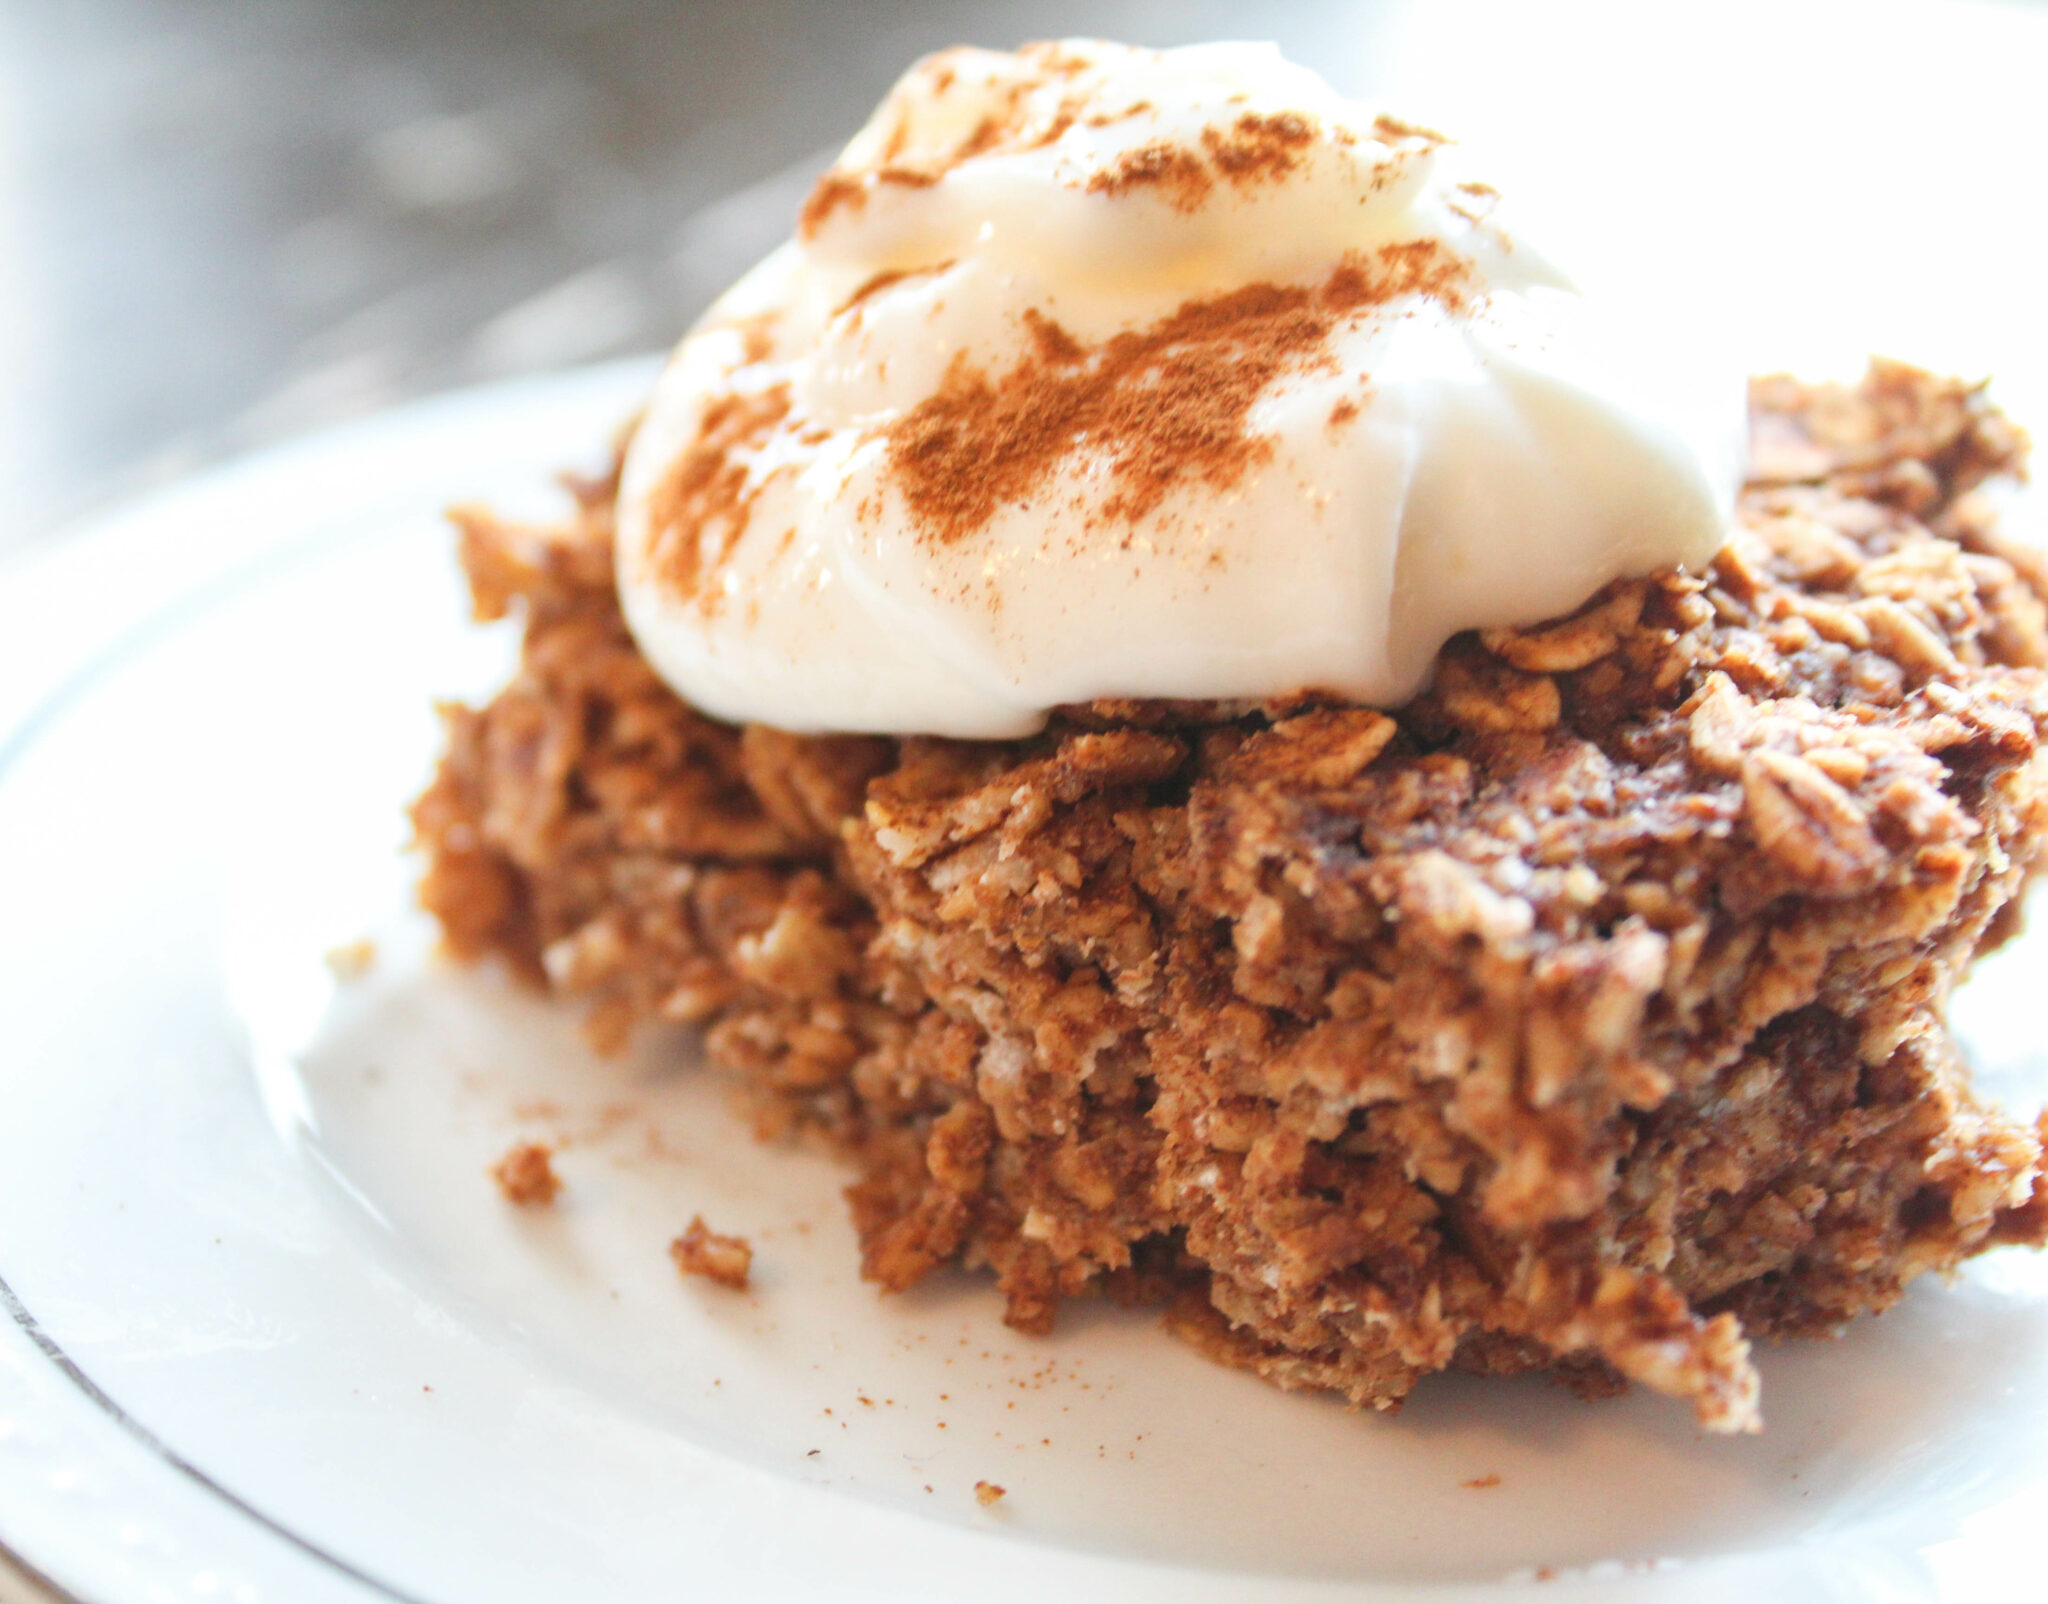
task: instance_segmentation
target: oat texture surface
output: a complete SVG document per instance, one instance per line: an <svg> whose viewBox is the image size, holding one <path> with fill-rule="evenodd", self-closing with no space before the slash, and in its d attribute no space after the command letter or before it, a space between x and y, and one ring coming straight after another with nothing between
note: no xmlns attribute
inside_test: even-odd
<svg viewBox="0 0 2048 1604"><path fill-rule="evenodd" d="M764 1135L809 1128L844 1148L866 1276L897 1289L952 1261L993 1272L1014 1326L1043 1332L1064 1299L1100 1292L1163 1301L1171 1328L1223 1362L1386 1409L1433 1371L1549 1369L1593 1392L1632 1380L1687 1401L1710 1429L1752 1429L1760 1418L1751 1338L1825 1335L1987 1247L2048 1237L2043 1135L1979 1101L1942 1021L1945 1000L1976 954L2009 935L2043 840L2048 643L2041 558L2001 534L1984 484L2019 470L2023 439L1972 387L1881 363L1857 386L1754 385L1753 468L1729 542L1709 570L1616 583L1565 620L1453 639L1425 696L1405 707L1102 703L1062 710L1040 737L1008 743L803 736L709 721L667 691L636 652L613 599L610 482L579 485L576 516L550 529L457 515L478 617L521 620L521 666L488 706L448 709L447 752L414 817L427 862L421 894L459 956L491 956L584 1005L600 1047L655 1019L700 1025L711 1057L742 1080Z"/></svg>

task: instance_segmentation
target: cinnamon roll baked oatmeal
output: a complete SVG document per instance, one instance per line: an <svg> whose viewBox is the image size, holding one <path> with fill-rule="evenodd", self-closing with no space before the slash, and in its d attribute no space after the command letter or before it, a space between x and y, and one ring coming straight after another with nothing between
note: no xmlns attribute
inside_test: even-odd
<svg viewBox="0 0 2048 1604"><path fill-rule="evenodd" d="M1339 269L1174 290L1162 312L1105 314L1081 292L996 319L1013 351L963 336L910 400L833 416L776 332L811 304L827 337L866 338L889 296L975 269L861 254L833 220L940 258L955 247L944 210L885 221L888 206L972 205L973 161L1058 155L1075 205L1132 205L1168 241L1214 206L1256 208L1296 168L1419 194L1442 136L1316 107L1286 125L1229 79L1194 134L1151 127L1174 86L1216 74L1153 56L1144 94L1103 88L1111 46L1056 46L1009 58L957 52L922 65L814 195L796 253L843 258L830 288L737 298L684 343L689 405L658 397L615 470L553 528L456 515L478 618L522 620L519 670L487 706L449 708L447 753L415 812L427 905L461 958L493 957L587 1007L600 1046L649 1021L685 1021L745 1088L763 1132L821 1131L846 1153L865 1276L897 1290L950 1263L993 1272L1012 1326L1047 1331L1062 1299L1101 1293L1165 1302L1171 1329L1223 1362L1388 1409L1434 1370L1551 1370L1595 1390L1627 1378L1687 1401L1711 1430L1757 1426L1753 1338L1826 1335L1991 1246L2048 1241L2044 1136L1976 1099L1942 1013L1973 957L2011 935L2043 841L2048 624L2042 559L2002 534L1981 485L2020 472L2023 440L1974 387L1885 363L1853 385L1752 384L1746 478L1730 510L1641 393L1599 416L1575 501L1513 490L1478 511L1443 488L1507 455L1482 439L1489 414L1422 405L1415 327L1465 328L1520 292L1486 267L1484 185L1454 187L1437 231L1345 244ZM1137 577L1103 580L1135 646L1183 662L1214 620L1143 564L1199 537L1250 607L1243 639L1323 631L1323 604L1259 569L1279 507L1321 539L1329 503L1398 555L1361 591L1331 546L1285 550L1379 630L1357 673L1267 661L1267 679L1146 678L989 556L1033 519L1067 549L1111 543ZM929 563L936 642L979 608L1008 678L870 651L905 597L845 553L873 548ZM1388 510L1321 456L1385 464L1375 412L1407 420L1406 501ZM752 674L748 630L819 685L815 720L790 717L795 677ZM795 445L828 458L850 437L831 482L853 498L830 547L810 533L832 514ZM1539 563L1579 588L1562 606L1511 547L1520 518L1589 537L1543 536ZM1416 551L1501 553L1487 586ZM1227 505L1259 519L1257 543L1194 511ZM940 116L970 88L994 113ZM1614 508L1650 545L1612 539Z"/></svg>

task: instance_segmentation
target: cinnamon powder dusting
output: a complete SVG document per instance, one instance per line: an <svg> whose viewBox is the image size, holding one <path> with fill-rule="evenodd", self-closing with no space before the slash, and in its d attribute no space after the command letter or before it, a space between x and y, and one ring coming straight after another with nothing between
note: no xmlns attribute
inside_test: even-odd
<svg viewBox="0 0 2048 1604"><path fill-rule="evenodd" d="M1157 191L1179 212L1194 212L1202 206L1214 184L1208 166L1190 150L1161 140L1123 153L1113 166L1092 173L1086 186L1088 192L1122 196L1138 190Z"/></svg>
<svg viewBox="0 0 2048 1604"><path fill-rule="evenodd" d="M1296 170L1318 137L1318 124L1296 113L1263 114L1247 112L1239 116L1227 131L1203 129L1201 152L1162 139L1123 153L1112 166L1092 174L1086 186L1088 192L1120 196L1144 189L1157 193L1177 211L1188 213L1201 209L1219 177L1240 190L1281 179Z"/></svg>
<svg viewBox="0 0 2048 1604"><path fill-rule="evenodd" d="M844 313L863 303L872 296L920 272L929 271L939 271L944 269L922 269L892 268L877 272L859 285L842 305L837 308L837 313Z"/></svg>
<svg viewBox="0 0 2048 1604"><path fill-rule="evenodd" d="M1255 401L1282 372L1314 358L1341 319L1416 293L1457 308L1470 292L1470 264L1435 241L1422 240L1349 257L1319 287L1257 283L1208 300L1190 301L1150 328L1122 333L1091 349L1041 313L1026 314L1032 352L999 379L957 357L939 388L887 430L891 473L912 518L927 537L949 546L985 527L1002 507L1026 501L1044 489L1063 461L1082 450L1105 458L1115 487L1101 511L1109 521L1136 523L1184 483L1226 492L1273 454L1271 438L1247 433L1245 421Z"/></svg>
<svg viewBox="0 0 2048 1604"><path fill-rule="evenodd" d="M741 337L745 361L751 364L764 360L772 351L774 332L780 313L768 312L740 319L736 325Z"/></svg>
<svg viewBox="0 0 2048 1604"><path fill-rule="evenodd" d="M1474 224L1482 223L1490 216L1499 200L1499 192L1490 185L1474 181L1466 181L1457 185L1453 198L1446 202L1448 210Z"/></svg>
<svg viewBox="0 0 2048 1604"><path fill-rule="evenodd" d="M1375 137L1389 144L1416 139L1432 149L1451 142L1447 136L1434 129L1382 114L1375 117L1373 127Z"/></svg>
<svg viewBox="0 0 2048 1604"><path fill-rule="evenodd" d="M1149 100L1141 99L1133 102L1119 111L1102 111L1091 114L1084 119L1085 126L1092 128L1102 128L1154 110L1154 104Z"/></svg>
<svg viewBox="0 0 2048 1604"><path fill-rule="evenodd" d="M1038 355L1045 362L1062 366L1075 364L1085 360L1088 351L1075 337L1054 320L1034 308L1027 308L1021 318Z"/></svg>
<svg viewBox="0 0 2048 1604"><path fill-rule="evenodd" d="M696 599L701 607L714 607L717 593L705 586L706 569L720 566L744 534L759 485L738 452L759 446L786 419L791 401L789 386L781 383L760 393L721 396L706 407L696 437L649 498L650 560L672 595ZM706 532L716 529L717 549L706 553Z"/></svg>
<svg viewBox="0 0 2048 1604"><path fill-rule="evenodd" d="M1000 148L1031 151L1053 143L1081 118L1086 98L1078 91L1067 91L1049 114L1033 127L1029 97L1038 84L1023 78L982 88L996 96L997 105L979 118L967 136L936 161L908 165L902 159L909 148L911 124L901 109L884 142L882 167L868 175L835 167L819 177L798 217L798 237L812 238L838 210L863 208L871 191L880 186L929 188L965 161ZM1048 43L1027 45L1019 52L1050 78L1071 80L1088 70L1088 60ZM931 72L930 93L938 98L950 93L957 80L954 67L941 64Z"/></svg>
<svg viewBox="0 0 2048 1604"><path fill-rule="evenodd" d="M930 188L944 176L943 172L894 165L881 167L867 176L832 168L818 179L799 214L798 235L805 239L812 238L832 215L843 208L858 210L864 207L871 189L882 186L917 189Z"/></svg>
<svg viewBox="0 0 2048 1604"><path fill-rule="evenodd" d="M1282 178L1294 170L1316 138L1317 125L1309 119L1292 112L1267 115L1249 112L1241 115L1226 134L1207 127L1201 137L1212 164L1231 183L1241 188Z"/></svg>

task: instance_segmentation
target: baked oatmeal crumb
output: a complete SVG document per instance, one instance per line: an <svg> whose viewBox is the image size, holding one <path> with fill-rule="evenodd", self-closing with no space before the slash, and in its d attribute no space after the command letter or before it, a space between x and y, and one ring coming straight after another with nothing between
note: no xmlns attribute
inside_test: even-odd
<svg viewBox="0 0 2048 1604"><path fill-rule="evenodd" d="M753 1252L748 1239L711 1231L700 1214L693 1218L684 1234L670 1243L670 1255L683 1276L701 1276L729 1289L742 1292L748 1288Z"/></svg>
<svg viewBox="0 0 2048 1604"><path fill-rule="evenodd" d="M1309 695L1234 703L1109 701L1061 710L1041 736L1010 742L807 737L716 723L676 699L636 651L615 600L610 484L555 530L461 515L462 551L480 616L524 613L521 670L486 707L448 709L448 752L413 817L429 861L420 892L457 956L500 955L528 980L589 1004L595 1038L616 1047L640 1021L688 1022L752 1094L764 1132L823 1132L858 1166L849 1195L866 1277L894 1291L958 1262L988 1268L1018 1330L1048 1330L1064 1300L1098 1294L1166 1307L1171 1330L1216 1360L1389 1412L1429 1373L1546 1371L1588 1397L1634 1381L1686 1400L1711 1430L1756 1428L1755 1339L1827 1334L1991 1246L2048 1240L2041 1125L2012 1120L1974 1092L1942 1007L1976 955L2010 936L2048 831L2048 576L1975 490L2020 468L2023 439L1975 387L1882 362L1858 385L1754 384L1751 476L1727 545L1708 568L1619 581L1561 620L1452 639L1429 692L1391 712ZM972 482L949 471L977 419L919 460L940 537L983 516ZM1205 471L1235 462L1244 419L1224 406ZM1064 383L1062 340L1046 330L1037 359Z"/></svg>
<svg viewBox="0 0 2048 1604"><path fill-rule="evenodd" d="M984 1508L991 1507L1006 1496L1006 1487L984 1480L977 1480L973 1487L977 1504Z"/></svg>
<svg viewBox="0 0 2048 1604"><path fill-rule="evenodd" d="M507 1201L523 1207L544 1207L552 1204L561 1189L561 1181L552 1164L552 1148L545 1143L531 1142L516 1145L507 1151L490 1172Z"/></svg>

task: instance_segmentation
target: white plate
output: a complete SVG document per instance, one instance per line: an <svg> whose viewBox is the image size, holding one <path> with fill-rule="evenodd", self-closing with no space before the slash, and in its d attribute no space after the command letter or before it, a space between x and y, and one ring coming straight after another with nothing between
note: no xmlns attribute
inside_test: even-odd
<svg viewBox="0 0 2048 1604"><path fill-rule="evenodd" d="M1269 1599L1495 1599L1543 1576L1542 1600L1974 1599L2032 1576L2048 1497L2048 1272L2032 1256L2000 1254L1835 1342L1764 1353L1766 1434L1708 1440L1675 1403L1645 1395L1588 1406L1538 1382L1431 1381L1398 1418L1353 1414L1205 1364L1142 1314L1079 1306L1046 1341L1007 1332L991 1287L966 1277L886 1300L861 1283L831 1160L756 1146L680 1037L606 1064L579 1047L572 1018L483 973L441 966L410 900L400 809L432 758L434 694L483 692L509 661L510 636L469 628L438 507L462 496L531 504L553 466L592 459L651 371L636 364L441 401L311 443L154 502L9 583L0 670L0 1021L0 1541L85 1600L634 1601L691 1597ZM1981 1060L2018 1103L2040 1100L2026 1005L2043 967L2039 942L1997 957L1962 1007ZM664 1245L697 1212L756 1243L756 1288L741 1296L677 1279ZM553 1211L512 1210L483 1173L511 1142L558 1139L567 1190ZM323 955L366 934L378 947L368 975L337 980ZM978 1479L1009 1489L992 1511L973 1498Z"/></svg>

